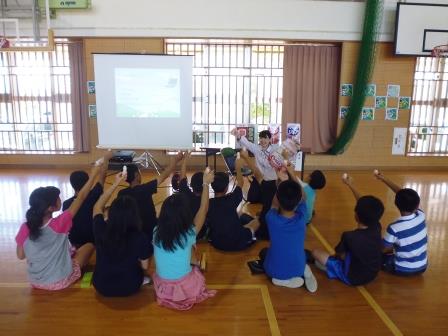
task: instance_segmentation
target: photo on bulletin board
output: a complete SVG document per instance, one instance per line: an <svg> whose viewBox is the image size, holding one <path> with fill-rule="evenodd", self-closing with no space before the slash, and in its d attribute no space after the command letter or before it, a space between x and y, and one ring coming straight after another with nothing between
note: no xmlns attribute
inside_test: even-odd
<svg viewBox="0 0 448 336"><path fill-rule="evenodd" d="M341 96L352 96L353 94L353 85L351 84L342 84L341 87Z"/></svg>
<svg viewBox="0 0 448 336"><path fill-rule="evenodd" d="M374 120L374 116L375 110L373 107L364 107L362 110L361 120L370 121Z"/></svg>
<svg viewBox="0 0 448 336"><path fill-rule="evenodd" d="M389 84L387 90L387 96L390 97L399 97L400 91L400 85L397 85Z"/></svg>
<svg viewBox="0 0 448 336"><path fill-rule="evenodd" d="M89 81L87 82L88 94L91 95L95 94L95 81Z"/></svg>
<svg viewBox="0 0 448 336"><path fill-rule="evenodd" d="M390 120L394 121L398 120L398 109L396 108L387 108L386 111L385 116L385 120Z"/></svg>
<svg viewBox="0 0 448 336"><path fill-rule="evenodd" d="M375 108L378 109L383 109L387 107L387 97L385 96L376 96L375 99Z"/></svg>
<svg viewBox="0 0 448 336"><path fill-rule="evenodd" d="M97 116L97 112L96 105L89 105L88 107L89 113L89 117L92 118L96 118Z"/></svg>
<svg viewBox="0 0 448 336"><path fill-rule="evenodd" d="M368 84L366 87L365 92L365 96L367 97L371 97L376 96L376 84Z"/></svg>
<svg viewBox="0 0 448 336"><path fill-rule="evenodd" d="M399 103L398 105L399 109L410 109L411 103L411 97L399 97Z"/></svg>
<svg viewBox="0 0 448 336"><path fill-rule="evenodd" d="M340 106L340 111L339 116L341 120L345 119L348 113L349 109L349 107L347 106Z"/></svg>

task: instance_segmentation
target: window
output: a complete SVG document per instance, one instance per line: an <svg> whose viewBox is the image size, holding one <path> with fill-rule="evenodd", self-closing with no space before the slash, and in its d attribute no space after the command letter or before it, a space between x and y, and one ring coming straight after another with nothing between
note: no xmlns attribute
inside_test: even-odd
<svg viewBox="0 0 448 336"><path fill-rule="evenodd" d="M206 145L229 145L233 138L228 137L230 129L239 124L258 124L258 131L267 128L269 124L281 124L283 80L283 57L284 49L282 41L271 41L207 40L182 40L166 39L166 54L181 55L194 55L193 72L193 101L192 105L193 125L193 145L197 148Z"/></svg>
<svg viewBox="0 0 448 336"><path fill-rule="evenodd" d="M432 57L417 57L414 81L413 103L411 114L409 130L408 155L448 155L448 59L443 57L438 58Z"/></svg>
<svg viewBox="0 0 448 336"><path fill-rule="evenodd" d="M0 153L53 153L70 152L74 150L71 95L69 53L67 41L59 41L54 52L0 52Z"/></svg>

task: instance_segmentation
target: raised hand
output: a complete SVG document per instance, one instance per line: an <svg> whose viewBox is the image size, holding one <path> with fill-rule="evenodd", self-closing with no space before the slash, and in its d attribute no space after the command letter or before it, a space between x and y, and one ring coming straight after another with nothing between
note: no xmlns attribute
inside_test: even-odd
<svg viewBox="0 0 448 336"><path fill-rule="evenodd" d="M342 176L342 182L345 184L350 186L351 185L353 181L352 177L351 177L346 173L345 172Z"/></svg>
<svg viewBox="0 0 448 336"><path fill-rule="evenodd" d="M203 179L203 183L206 184L210 185L214 180L214 173L208 166L204 171Z"/></svg>
<svg viewBox="0 0 448 336"><path fill-rule="evenodd" d="M384 175L378 170L376 168L373 172L374 177L378 179L379 180L380 180L384 181L384 177L385 179Z"/></svg>

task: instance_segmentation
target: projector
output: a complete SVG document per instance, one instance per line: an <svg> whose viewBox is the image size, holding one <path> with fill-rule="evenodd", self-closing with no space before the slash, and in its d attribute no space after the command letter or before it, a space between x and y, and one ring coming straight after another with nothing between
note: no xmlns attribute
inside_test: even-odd
<svg viewBox="0 0 448 336"><path fill-rule="evenodd" d="M114 152L113 156L110 160L111 163L132 163L135 155L135 153L134 151L124 150L119 150Z"/></svg>

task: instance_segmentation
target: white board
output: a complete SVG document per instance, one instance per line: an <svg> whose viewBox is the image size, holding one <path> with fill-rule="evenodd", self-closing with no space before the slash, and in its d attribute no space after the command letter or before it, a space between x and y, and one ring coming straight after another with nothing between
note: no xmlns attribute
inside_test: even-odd
<svg viewBox="0 0 448 336"><path fill-rule="evenodd" d="M444 44L448 44L448 4L414 3L398 3L397 5L395 35L395 55L402 55L425 56L431 55L432 49L436 46Z"/></svg>
<svg viewBox="0 0 448 336"><path fill-rule="evenodd" d="M406 142L407 128L394 128L393 138L392 147L392 155L405 155L406 149Z"/></svg>
<svg viewBox="0 0 448 336"><path fill-rule="evenodd" d="M192 56L121 54L94 54L94 65L99 147L105 148L128 149L192 149Z"/></svg>

